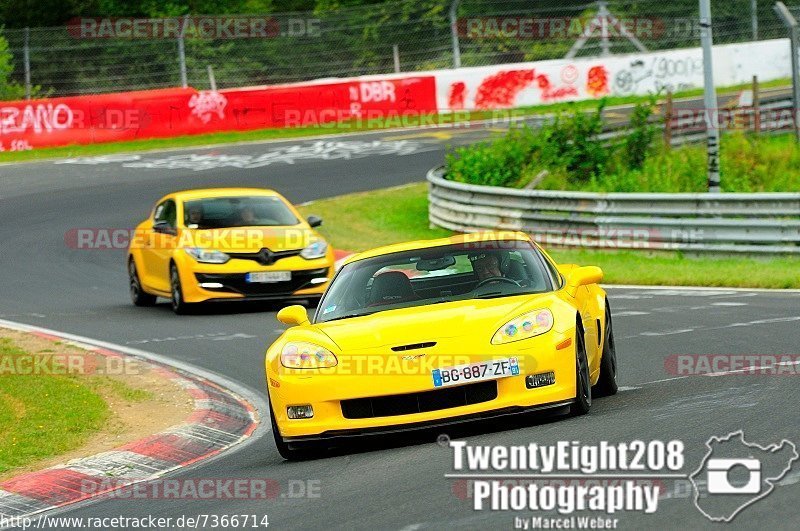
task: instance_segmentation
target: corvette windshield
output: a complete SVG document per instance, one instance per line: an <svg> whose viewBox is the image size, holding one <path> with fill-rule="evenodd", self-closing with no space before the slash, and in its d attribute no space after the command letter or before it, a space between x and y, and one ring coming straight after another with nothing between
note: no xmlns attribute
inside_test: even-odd
<svg viewBox="0 0 800 531"><path fill-rule="evenodd" d="M322 322L371 314L382 311L470 299L503 297L552 291L558 280L554 279L543 255L526 241L501 241L453 245L396 253L358 261L345 265L336 277L318 308L315 321Z"/></svg>
<svg viewBox="0 0 800 531"><path fill-rule="evenodd" d="M272 196L243 196L241 197L231 197L209 198L184 202L184 222L187 227L202 229L212 229L238 227L271 226L283 226L296 225L299 221L280 198Z"/></svg>

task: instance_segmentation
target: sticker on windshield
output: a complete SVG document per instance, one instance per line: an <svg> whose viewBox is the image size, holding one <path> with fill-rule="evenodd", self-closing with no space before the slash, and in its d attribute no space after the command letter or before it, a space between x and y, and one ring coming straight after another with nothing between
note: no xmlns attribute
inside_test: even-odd
<svg viewBox="0 0 800 531"><path fill-rule="evenodd" d="M336 310L337 306L335 305L331 305L323 310L323 315L325 315L332 312Z"/></svg>

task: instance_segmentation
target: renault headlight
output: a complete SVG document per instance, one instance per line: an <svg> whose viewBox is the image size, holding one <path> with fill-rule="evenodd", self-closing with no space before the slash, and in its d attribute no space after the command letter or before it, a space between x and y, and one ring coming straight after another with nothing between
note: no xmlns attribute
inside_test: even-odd
<svg viewBox="0 0 800 531"><path fill-rule="evenodd" d="M530 338L543 334L552 329L553 325L553 316L550 310L546 309L539 309L524 314L508 322L496 331L491 341L492 344L503 344Z"/></svg>
<svg viewBox="0 0 800 531"><path fill-rule="evenodd" d="M300 256L304 258L309 260L322 258L326 255L328 247L327 241L322 240L317 240L306 247L301 251Z"/></svg>
<svg viewBox="0 0 800 531"><path fill-rule="evenodd" d="M195 247L188 247L183 250L198 262L202 263L217 264L223 264L229 261L230 257L226 254L220 251L215 250L211 250Z"/></svg>
<svg viewBox="0 0 800 531"><path fill-rule="evenodd" d="M292 369L308 369L327 368L336 366L338 361L334 354L327 349L316 344L305 342L290 342L283 346L281 353L281 362L284 367Z"/></svg>

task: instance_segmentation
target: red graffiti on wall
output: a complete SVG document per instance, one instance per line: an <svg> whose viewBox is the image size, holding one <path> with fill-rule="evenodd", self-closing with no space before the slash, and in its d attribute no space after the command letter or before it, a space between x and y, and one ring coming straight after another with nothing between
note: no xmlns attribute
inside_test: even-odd
<svg viewBox="0 0 800 531"><path fill-rule="evenodd" d="M548 77L543 74L537 76L538 87L542 90L542 100L546 102L561 100L569 96L577 96L578 92L576 88L572 86L553 87Z"/></svg>
<svg viewBox="0 0 800 531"><path fill-rule="evenodd" d="M489 109L501 109L514 107L519 94L533 85L541 91L543 101L548 102L562 100L572 96L578 96L578 89L573 86L554 87L549 78L546 74L538 74L533 70L517 70L513 71L502 71L484 78L477 90L474 100L474 109L484 110ZM448 104L450 109L457 110L467 108L467 88L465 82L457 81L450 85L448 95Z"/></svg>
<svg viewBox="0 0 800 531"><path fill-rule="evenodd" d="M593 97L599 97L607 95L609 92L609 85L608 81L609 77L608 73L605 67L601 65L590 68L587 75L587 92Z"/></svg>
<svg viewBox="0 0 800 531"><path fill-rule="evenodd" d="M501 71L484 79L477 91L475 98L475 109L491 109L508 108L514 106L515 101L519 93L530 85L535 80L535 75L534 70L516 70L512 71Z"/></svg>
<svg viewBox="0 0 800 531"><path fill-rule="evenodd" d="M576 87L572 86L564 86L556 88L550 89L543 92L542 97L543 101L549 102L563 100L569 97L574 96L578 96L578 91Z"/></svg>
<svg viewBox="0 0 800 531"><path fill-rule="evenodd" d="M459 110L464 109L465 105L466 91L466 84L463 82L456 82L451 84L448 97L448 105L450 110Z"/></svg>

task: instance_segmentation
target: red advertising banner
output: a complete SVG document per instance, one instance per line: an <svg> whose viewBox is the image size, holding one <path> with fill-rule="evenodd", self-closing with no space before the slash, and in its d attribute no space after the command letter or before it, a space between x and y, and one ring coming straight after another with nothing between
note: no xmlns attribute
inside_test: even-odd
<svg viewBox="0 0 800 531"><path fill-rule="evenodd" d="M170 137L226 131L315 126L346 121L365 121L437 112L435 78L431 76L256 87L215 91L199 91L192 89L168 89L0 103L0 151L14 151L49 146L96 143Z"/></svg>

